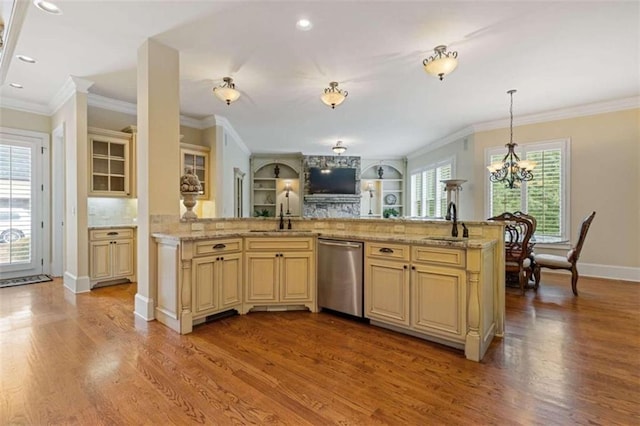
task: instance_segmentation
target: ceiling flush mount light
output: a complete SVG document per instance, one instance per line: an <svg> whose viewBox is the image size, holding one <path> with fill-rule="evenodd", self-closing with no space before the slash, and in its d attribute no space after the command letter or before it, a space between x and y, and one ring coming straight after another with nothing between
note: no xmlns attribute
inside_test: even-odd
<svg viewBox="0 0 640 426"><path fill-rule="evenodd" d="M38 8L43 11L51 14L58 15L62 14L62 10L56 5L53 3L47 1L39 0L35 0L34 5Z"/></svg>
<svg viewBox="0 0 640 426"><path fill-rule="evenodd" d="M519 186L520 182L533 180L533 175L531 171L535 168L536 162L525 160L520 160L518 156L515 152L515 148L517 144L513 142L513 94L517 91L514 89L507 91L511 98L510 107L510 142L504 146L509 150L502 160L502 162L496 162L487 167L490 172L490 182L504 182L506 187L512 189Z"/></svg>
<svg viewBox="0 0 640 426"><path fill-rule="evenodd" d="M344 153L347 149L346 147L342 145L342 141L337 141L335 146L332 147L332 151L337 154L340 155Z"/></svg>
<svg viewBox="0 0 640 426"><path fill-rule="evenodd" d="M330 82L329 87L324 89L324 93L321 97L322 102L329 106L333 109L342 103L348 95L348 92L344 90L338 89L338 82Z"/></svg>
<svg viewBox="0 0 640 426"><path fill-rule="evenodd" d="M307 19L304 18L299 20L296 23L296 28L302 31L309 31L313 26L313 24Z"/></svg>
<svg viewBox="0 0 640 426"><path fill-rule="evenodd" d="M224 83L221 85L213 89L214 94L228 105L232 102L236 101L240 97L240 92L235 89L235 85L232 78L228 77L223 78Z"/></svg>
<svg viewBox="0 0 640 426"><path fill-rule="evenodd" d="M23 87L24 86L18 83L10 83L9 86L17 89L22 89Z"/></svg>
<svg viewBox="0 0 640 426"><path fill-rule="evenodd" d="M32 64L36 63L36 61L35 59L25 55L17 55L16 57L20 60L24 62Z"/></svg>
<svg viewBox="0 0 640 426"><path fill-rule="evenodd" d="M438 76L440 80L443 80L444 76L449 74L455 70L458 62L457 60L458 52L447 52L445 44L434 47L435 54L428 58L423 60L424 69L429 74Z"/></svg>

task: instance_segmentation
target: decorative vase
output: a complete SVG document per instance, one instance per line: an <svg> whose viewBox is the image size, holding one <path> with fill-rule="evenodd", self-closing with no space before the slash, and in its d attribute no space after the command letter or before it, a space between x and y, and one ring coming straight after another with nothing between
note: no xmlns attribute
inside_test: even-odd
<svg viewBox="0 0 640 426"><path fill-rule="evenodd" d="M186 207L187 211L183 214L182 219L196 219L199 217L192 211L197 202L196 197L198 196L198 192L184 192L181 193L183 200L183 205Z"/></svg>
<svg viewBox="0 0 640 426"><path fill-rule="evenodd" d="M274 172L275 178L279 178L280 169L277 163L274 168Z"/></svg>
<svg viewBox="0 0 640 426"><path fill-rule="evenodd" d="M377 168L377 172L380 180L381 179L383 178L384 171L382 167L383 166L379 166L378 170Z"/></svg>
<svg viewBox="0 0 640 426"><path fill-rule="evenodd" d="M197 219L197 215L192 210L196 203L196 198L202 189L199 179L193 172L192 168L188 167L185 170L185 174L180 179L180 191L183 199L183 203L187 210L182 217L184 219Z"/></svg>

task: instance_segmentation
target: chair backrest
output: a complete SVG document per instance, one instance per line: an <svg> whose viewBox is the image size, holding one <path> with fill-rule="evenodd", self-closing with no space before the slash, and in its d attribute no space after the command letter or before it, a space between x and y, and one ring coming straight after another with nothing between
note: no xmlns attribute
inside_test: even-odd
<svg viewBox="0 0 640 426"><path fill-rule="evenodd" d="M596 213L594 210L590 215L585 218L582 223L580 229L580 233L576 246L572 249L572 253L567 259L569 262L574 263L578 261L587 233L594 218Z"/></svg>
<svg viewBox="0 0 640 426"><path fill-rule="evenodd" d="M531 221L532 223L532 235L536 233L535 232L537 227L537 221L535 217L527 214L520 211L517 211L513 213L514 216L518 216L523 217Z"/></svg>
<svg viewBox="0 0 640 426"><path fill-rule="evenodd" d="M489 220L505 221L505 249L506 261L513 261L520 262L529 256L529 242L534 230L534 222L520 214L518 215L512 213L506 212L500 215L489 218Z"/></svg>

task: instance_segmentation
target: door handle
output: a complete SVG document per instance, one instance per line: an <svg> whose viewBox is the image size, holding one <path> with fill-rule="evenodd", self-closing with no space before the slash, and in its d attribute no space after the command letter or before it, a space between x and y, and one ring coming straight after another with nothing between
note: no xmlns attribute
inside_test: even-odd
<svg viewBox="0 0 640 426"><path fill-rule="evenodd" d="M217 243L219 244L216 244L211 248L216 249L222 249L226 248L226 245L222 243Z"/></svg>
<svg viewBox="0 0 640 426"><path fill-rule="evenodd" d="M385 247L379 249L379 252L384 253L394 253L393 249Z"/></svg>
<svg viewBox="0 0 640 426"><path fill-rule="evenodd" d="M108 236L112 236L119 235L119 233L114 231L109 232L107 234Z"/></svg>

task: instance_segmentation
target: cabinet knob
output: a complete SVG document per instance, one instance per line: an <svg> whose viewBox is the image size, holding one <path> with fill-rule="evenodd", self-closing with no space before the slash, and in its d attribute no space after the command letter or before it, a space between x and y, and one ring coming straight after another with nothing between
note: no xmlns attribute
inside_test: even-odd
<svg viewBox="0 0 640 426"><path fill-rule="evenodd" d="M224 261L224 257L220 257L221 262L223 259Z"/></svg>
<svg viewBox="0 0 640 426"><path fill-rule="evenodd" d="M411 267L412 270L416 270L416 267L414 266Z"/></svg>
<svg viewBox="0 0 640 426"><path fill-rule="evenodd" d="M407 269L409 267L407 265L403 265L403 269Z"/></svg>

